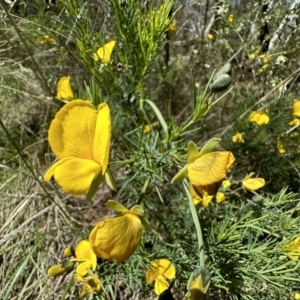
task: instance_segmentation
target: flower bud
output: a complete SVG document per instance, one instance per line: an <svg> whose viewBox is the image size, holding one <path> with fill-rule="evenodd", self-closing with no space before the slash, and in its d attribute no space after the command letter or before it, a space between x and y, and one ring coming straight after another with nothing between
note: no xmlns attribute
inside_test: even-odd
<svg viewBox="0 0 300 300"><path fill-rule="evenodd" d="M231 76L227 74L221 74L221 75L217 77L215 81L212 83L210 87L212 92L215 93L222 92L224 91L230 86L231 82Z"/></svg>

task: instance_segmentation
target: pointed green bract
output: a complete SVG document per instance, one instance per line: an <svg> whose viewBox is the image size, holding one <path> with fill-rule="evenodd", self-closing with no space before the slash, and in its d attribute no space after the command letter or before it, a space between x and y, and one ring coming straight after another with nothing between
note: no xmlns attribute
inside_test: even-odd
<svg viewBox="0 0 300 300"><path fill-rule="evenodd" d="M188 154L188 163L191 163L196 160L199 156L198 148L197 147L195 143L191 141L188 144L187 148Z"/></svg>
<svg viewBox="0 0 300 300"><path fill-rule="evenodd" d="M112 190L117 191L117 187L113 177L110 170L109 169L108 167L104 175L104 180L106 183Z"/></svg>
<svg viewBox="0 0 300 300"><path fill-rule="evenodd" d="M92 198L95 194L98 188L101 181L102 177L101 173L97 175L93 180L86 194L86 200L91 200Z"/></svg>
<svg viewBox="0 0 300 300"><path fill-rule="evenodd" d="M211 152L213 152L214 148L220 143L218 142L222 139L215 138L210 139L206 144L205 144L201 150L199 156L197 157L202 157L202 156Z"/></svg>
<svg viewBox="0 0 300 300"><path fill-rule="evenodd" d="M171 182L172 184L183 180L184 179L188 176L188 164L180 170L173 178Z"/></svg>
<svg viewBox="0 0 300 300"><path fill-rule="evenodd" d="M105 205L118 212L123 213L128 212L128 210L125 206L118 202L114 200L108 200L105 204Z"/></svg>
<svg viewBox="0 0 300 300"><path fill-rule="evenodd" d="M129 210L140 216L144 216L144 212L143 208L139 205L136 205L134 206Z"/></svg>

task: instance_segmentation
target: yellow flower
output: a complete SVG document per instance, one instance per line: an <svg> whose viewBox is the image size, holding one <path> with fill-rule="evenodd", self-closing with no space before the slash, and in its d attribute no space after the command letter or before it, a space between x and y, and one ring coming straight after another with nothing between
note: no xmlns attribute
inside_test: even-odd
<svg viewBox="0 0 300 300"><path fill-rule="evenodd" d="M232 138L233 143L244 143L243 136L244 133L241 133L237 132Z"/></svg>
<svg viewBox="0 0 300 300"><path fill-rule="evenodd" d="M82 277L82 276L78 274L74 274L74 279L79 282L80 282L84 283L79 292L79 296L82 298L86 297L93 293L94 294L99 294L102 288L101 283L97 275L91 275L86 277Z"/></svg>
<svg viewBox="0 0 300 300"><path fill-rule="evenodd" d="M80 262L77 267L76 269L76 273L81 276L83 276L87 275L88 271L88 269L90 269L94 271L96 268L97 263L97 259L96 255L92 250L90 242L86 240L81 240L77 245L75 250L75 254L76 258L70 259L70 261L79 262Z"/></svg>
<svg viewBox="0 0 300 300"><path fill-rule="evenodd" d="M300 117L300 100L293 102L293 116L296 117Z"/></svg>
<svg viewBox="0 0 300 300"><path fill-rule="evenodd" d="M96 110L92 104L86 101L80 100L74 100L62 107L55 117L50 126L48 133L48 139L52 150L59 160L52 165L46 172L44 176L44 181L49 182L53 176L58 184L67 192L74 195L80 195L86 193L90 187L94 179L104 175L107 170L111 133L110 109L106 103L101 103Z"/></svg>
<svg viewBox="0 0 300 300"><path fill-rule="evenodd" d="M231 14L227 17L227 21L230 23L232 23L234 20L234 16L235 15Z"/></svg>
<svg viewBox="0 0 300 300"><path fill-rule="evenodd" d="M175 22L173 21L171 21L168 26L168 33L170 34L174 34L177 30L177 26Z"/></svg>
<svg viewBox="0 0 300 300"><path fill-rule="evenodd" d="M61 100L72 101L75 97L70 84L70 76L65 76L67 77L62 77L59 81L57 87L57 98Z"/></svg>
<svg viewBox="0 0 300 300"><path fill-rule="evenodd" d="M264 53L266 54L263 54L259 56L262 60L263 64L267 64L270 60L270 54L268 53Z"/></svg>
<svg viewBox="0 0 300 300"><path fill-rule="evenodd" d="M300 291L297 292L293 295L295 296L293 296L295 300L299 300L300 298Z"/></svg>
<svg viewBox="0 0 300 300"><path fill-rule="evenodd" d="M99 59L105 64L109 64L111 61L111 55L116 43L114 40L112 40L104 45L104 46L99 48L96 53L93 54L93 57L95 61L98 61Z"/></svg>
<svg viewBox="0 0 300 300"><path fill-rule="evenodd" d="M242 182L244 188L250 191L255 191L259 189L265 185L265 181L264 178L251 178L247 177L243 179Z"/></svg>
<svg viewBox="0 0 300 300"><path fill-rule="evenodd" d="M69 248L65 248L64 251L64 255L68 257L73 256L75 255L74 250L73 251L72 247L67 247Z"/></svg>
<svg viewBox="0 0 300 300"><path fill-rule="evenodd" d="M202 193L202 198L196 193L195 189L191 183L189 187L189 188L194 204L198 210L201 205L207 208L207 206L208 208L210 203L213 198L213 195L208 195L208 193L202 190L198 192L201 193Z"/></svg>
<svg viewBox="0 0 300 300"><path fill-rule="evenodd" d="M256 56L256 54L255 53L251 53L249 56L250 59L254 60Z"/></svg>
<svg viewBox="0 0 300 300"><path fill-rule="evenodd" d="M217 192L216 197L216 202L219 204L223 202L224 202L225 198L225 194L222 192Z"/></svg>
<svg viewBox="0 0 300 300"><path fill-rule="evenodd" d="M250 122L253 122L260 126L261 125L268 124L269 122L269 116L267 114L260 111L253 111L250 116L249 119Z"/></svg>
<svg viewBox="0 0 300 300"><path fill-rule="evenodd" d="M159 295L167 289L168 289L169 285L168 281L165 279L171 279L175 278L176 272L174 265L168 260L166 259L156 259L151 262L149 267L146 273L146 280L147 284L151 284L154 280L155 282L155 291L156 295Z"/></svg>
<svg viewBox="0 0 300 300"><path fill-rule="evenodd" d="M129 210L119 203L113 200L109 200L106 204L120 213L120 214L113 218L108 218L99 222L93 229L90 234L89 239L93 250L97 256L103 259L114 260L118 262L122 262L128 259L136 250L140 242L142 231L142 222L145 222L143 209L140 206L136 205Z"/></svg>
<svg viewBox="0 0 300 300"><path fill-rule="evenodd" d="M143 133L147 134L148 133L152 130L151 129L150 125L144 125L143 129Z"/></svg>
<svg viewBox="0 0 300 300"><path fill-rule="evenodd" d="M213 39L213 35L211 34L207 34L207 38L208 40L212 40Z"/></svg>
<svg viewBox="0 0 300 300"><path fill-rule="evenodd" d="M300 119L296 118L294 118L290 123L289 121L289 125L293 127L299 125L300 123Z"/></svg>
<svg viewBox="0 0 300 300"><path fill-rule="evenodd" d="M300 237L298 237L286 246L285 245L284 249L289 258L293 260L297 260L299 258L300 254Z"/></svg>
<svg viewBox="0 0 300 300"><path fill-rule="evenodd" d="M283 145L279 139L277 142L277 148L279 153L281 154L285 154L286 152L286 151L283 146Z"/></svg>
<svg viewBox="0 0 300 300"><path fill-rule="evenodd" d="M222 188L227 189L229 189L231 185L231 184L230 180L226 180L222 181Z"/></svg>
<svg viewBox="0 0 300 300"><path fill-rule="evenodd" d="M187 296L186 294L187 299L194 300L201 300L205 299L205 295L208 289L209 288L211 275L205 267L197 267L191 275L188 282L187 287L188 291Z"/></svg>
<svg viewBox="0 0 300 300"><path fill-rule="evenodd" d="M58 276L66 274L73 270L75 263L70 261L66 261L62 263L49 268L47 272L48 275L51 276Z"/></svg>
<svg viewBox="0 0 300 300"><path fill-rule="evenodd" d="M44 40L45 42L50 44L54 43L54 39L47 35L44 35Z"/></svg>
<svg viewBox="0 0 300 300"><path fill-rule="evenodd" d="M176 174L172 180L172 183L174 183L184 179L184 178L188 177L192 185L198 189L202 194L206 194L211 195L215 194L217 184L225 177L228 170L232 165L235 159L232 153L228 151L218 151L212 152L214 148L218 145L220 139L210 139L203 147L199 153L197 147L193 142L189 142L188 147L188 162L186 166Z"/></svg>

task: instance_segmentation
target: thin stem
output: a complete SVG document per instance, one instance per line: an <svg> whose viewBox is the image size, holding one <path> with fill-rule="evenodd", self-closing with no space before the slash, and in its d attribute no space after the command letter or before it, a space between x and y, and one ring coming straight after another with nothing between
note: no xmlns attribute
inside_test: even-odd
<svg viewBox="0 0 300 300"><path fill-rule="evenodd" d="M206 267L205 266L205 260L203 239L201 227L198 216L193 200L189 191L188 184L187 180L186 179L183 181L183 185L187 196L189 201L189 204L193 220L196 230L197 238L199 247L200 255L199 253L200 259L200 266Z"/></svg>

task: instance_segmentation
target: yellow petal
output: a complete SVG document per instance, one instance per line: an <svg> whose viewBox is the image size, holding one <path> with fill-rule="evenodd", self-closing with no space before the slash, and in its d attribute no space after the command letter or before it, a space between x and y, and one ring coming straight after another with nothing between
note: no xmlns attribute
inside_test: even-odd
<svg viewBox="0 0 300 300"><path fill-rule="evenodd" d="M221 192L218 192L216 195L216 201L218 204L222 203L225 199L225 194Z"/></svg>
<svg viewBox="0 0 300 300"><path fill-rule="evenodd" d="M283 146L283 145L279 139L277 142L277 149L280 154L285 154L286 152L286 151Z"/></svg>
<svg viewBox="0 0 300 300"><path fill-rule="evenodd" d="M161 275L158 275L156 279L155 280L155 293L156 295L160 295L162 293L167 289L168 289L169 285L168 281Z"/></svg>
<svg viewBox="0 0 300 300"><path fill-rule="evenodd" d="M95 161L99 162L102 167L102 176L106 171L109 157L109 153L111 134L111 128L110 111L108 105L105 103L103 103L98 106L98 111L94 136L95 136L93 147L93 157Z"/></svg>
<svg viewBox="0 0 300 300"><path fill-rule="evenodd" d="M259 189L265 185L265 180L262 178L247 178L242 181L244 188L251 191L255 191L255 190Z"/></svg>
<svg viewBox="0 0 300 300"><path fill-rule="evenodd" d="M90 260L87 260L79 264L78 265L76 269L76 273L82 276L84 276L88 274L88 269L91 269L92 265Z"/></svg>
<svg viewBox="0 0 300 300"><path fill-rule="evenodd" d="M85 282L79 291L79 294L80 298L84 298L88 296L94 292L92 287L88 284L86 283Z"/></svg>
<svg viewBox="0 0 300 300"><path fill-rule="evenodd" d="M62 77L59 81L57 87L57 98L61 100L65 100L69 101L74 99L75 97L73 92L71 88L70 81L70 76L66 76L68 77Z"/></svg>
<svg viewBox="0 0 300 300"><path fill-rule="evenodd" d="M80 100L75 100L64 105L56 115L54 120L51 123L48 133L48 139L52 150L58 158L73 157L89 159L94 159L93 149L97 116L97 112L92 104L86 101Z"/></svg>
<svg viewBox="0 0 300 300"><path fill-rule="evenodd" d="M300 124L300 119L295 118L290 122L289 123L290 126L295 126L299 124Z"/></svg>
<svg viewBox="0 0 300 300"><path fill-rule="evenodd" d="M46 172L44 176L44 181L49 182L53 176L59 186L65 191L73 195L81 195L86 193L89 188L94 177L98 175L101 171L101 166L95 162L91 160L82 159L74 158L67 158L60 160L50 167Z"/></svg>
<svg viewBox="0 0 300 300"><path fill-rule="evenodd" d="M241 133L237 132L232 138L233 143L244 143L243 137L243 133Z"/></svg>
<svg viewBox="0 0 300 300"><path fill-rule="evenodd" d="M204 299L204 294L205 296L204 289L202 283L202 281L201 276L198 276L193 282L190 291L190 300L200 300Z"/></svg>
<svg viewBox="0 0 300 300"><path fill-rule="evenodd" d="M226 189L230 188L231 184L230 180L225 180L223 181L222 182L222 188Z"/></svg>
<svg viewBox="0 0 300 300"><path fill-rule="evenodd" d="M141 239L142 227L140 218L135 214L131 212L127 212L122 216L111 218L106 219L98 223L94 228L90 234L89 239L93 250L97 256L103 259L113 260L114 259L118 262L122 262L129 258L135 251L139 244Z"/></svg>
<svg viewBox="0 0 300 300"><path fill-rule="evenodd" d="M296 117L300 117L300 101L297 101L293 102L293 116Z"/></svg>
<svg viewBox="0 0 300 300"><path fill-rule="evenodd" d="M75 255L74 254L74 249L73 251L72 247L68 247L64 249L64 255L68 257Z"/></svg>
<svg viewBox="0 0 300 300"><path fill-rule="evenodd" d="M97 260L96 254L93 251L89 241L85 240L81 240L77 245L75 251L76 258L84 260L88 260L91 262L92 270L96 270Z"/></svg>
<svg viewBox="0 0 300 300"><path fill-rule="evenodd" d="M294 294L294 298L295 300L299 300L300 298L300 291Z"/></svg>
<svg viewBox="0 0 300 300"><path fill-rule="evenodd" d="M268 124L269 122L269 116L266 114L260 111L253 111L250 116L249 119L250 122L253 122L257 124L257 125L261 125Z"/></svg>
<svg viewBox="0 0 300 300"><path fill-rule="evenodd" d="M192 163L188 165L188 176L191 182L195 186L204 186L219 182L223 179L226 175L227 170L231 167L235 159L232 153L227 151L221 152L212 152L205 155L197 159Z"/></svg>
<svg viewBox="0 0 300 300"><path fill-rule="evenodd" d="M171 279L175 278L176 272L174 265L168 260L166 259L156 259L151 262L149 267L146 273L146 280L147 284L151 284L156 278L158 275L162 275L167 278Z"/></svg>
<svg viewBox="0 0 300 300"><path fill-rule="evenodd" d="M92 287L93 289L94 294L98 294L101 290L102 288L101 283L98 277L99 276L94 275L92 276L87 277L86 281L88 285Z"/></svg>
<svg viewBox="0 0 300 300"><path fill-rule="evenodd" d="M99 48L96 53L93 54L93 57L95 61L98 61L99 59L105 64L107 64L111 62L111 55L113 50L115 46L115 41L113 40L104 45L104 46Z"/></svg>

